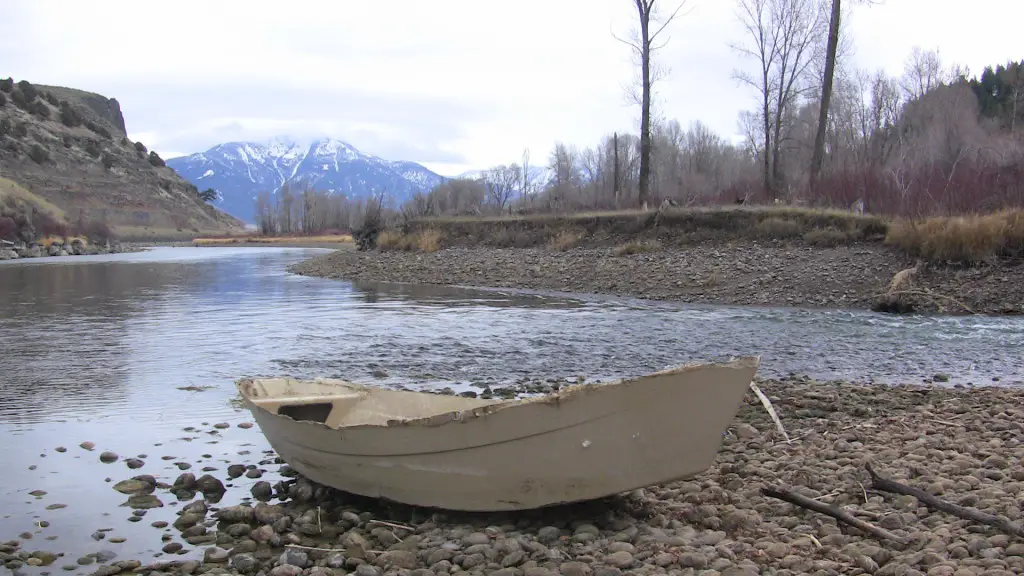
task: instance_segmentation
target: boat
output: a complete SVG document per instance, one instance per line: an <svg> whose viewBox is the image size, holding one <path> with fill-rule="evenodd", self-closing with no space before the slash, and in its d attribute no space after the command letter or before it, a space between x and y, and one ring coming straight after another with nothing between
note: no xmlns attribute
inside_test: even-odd
<svg viewBox="0 0 1024 576"><path fill-rule="evenodd" d="M238 390L272 448L290 467L310 480L349 493L417 506L460 511L503 511L532 509L595 499L693 477L710 467L759 367L760 357L745 357L718 363L695 363L616 382L571 385L546 395L510 400L477 398L371 387L336 379L244 378L235 381Z"/></svg>

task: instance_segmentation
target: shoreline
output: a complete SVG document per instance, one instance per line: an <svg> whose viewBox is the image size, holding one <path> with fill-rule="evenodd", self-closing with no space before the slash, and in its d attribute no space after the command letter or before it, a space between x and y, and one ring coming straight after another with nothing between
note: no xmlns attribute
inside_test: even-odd
<svg viewBox="0 0 1024 576"><path fill-rule="evenodd" d="M469 513L419 508L341 493L300 477L272 452L237 453L237 446L197 448L183 465L203 465L198 452L207 451L231 466L192 472L154 455L103 463L104 454L125 452L119 445L41 449L51 464L85 454L82 482L101 490L124 492L136 520L121 520L128 512L84 520L161 554L60 553L89 535L83 528L73 543L46 540L67 512L43 508L24 520L35 525L29 536L0 535L0 563L26 574L61 569L101 576L125 573L186 575L209 572L284 576L496 574L514 576L665 574L852 573L980 574L1024 570L1024 545L999 530L933 510L914 498L874 490L866 468L869 463L879 474L950 501L1022 522L1018 500L1024 470L1018 461L1024 392L1009 387L965 389L925 385L883 386L793 379L756 380L773 405L790 439L783 438L753 392L747 393L710 468L693 477L599 500L523 512ZM841 508L900 537L900 542L887 541L763 494L762 489L775 486ZM230 427L240 443L261 434L246 410L242 421ZM229 425L212 421L186 429L199 438ZM113 542L87 546L89 550L118 549ZM136 473L129 461L144 465Z"/></svg>
<svg viewBox="0 0 1024 576"><path fill-rule="evenodd" d="M288 267L290 272L307 276L354 281L425 284L498 289L519 289L614 296L686 303L868 310L887 293L895 275L916 265L915 260L882 245L864 244L826 248L775 241L762 242L743 240L724 243L710 243L621 255L612 247L558 249L540 248L452 247L432 252L338 250ZM900 296L919 313L1011 315L1024 314L1024 292L1014 287L1024 286L1024 266L990 266L967 268L923 266L915 272L909 295Z"/></svg>

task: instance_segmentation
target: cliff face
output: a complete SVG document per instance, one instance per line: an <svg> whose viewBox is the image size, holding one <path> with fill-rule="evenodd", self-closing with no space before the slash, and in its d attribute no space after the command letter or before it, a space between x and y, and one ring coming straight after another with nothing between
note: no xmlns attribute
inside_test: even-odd
<svg viewBox="0 0 1024 576"><path fill-rule="evenodd" d="M9 179L56 208L55 216L72 225L85 222L103 222L124 239L158 238L162 239L187 238L200 234L238 232L244 223L199 199L197 188L182 178L142 144L128 140L119 103L114 99L71 88L40 86L5 80L0 83L0 177Z"/></svg>

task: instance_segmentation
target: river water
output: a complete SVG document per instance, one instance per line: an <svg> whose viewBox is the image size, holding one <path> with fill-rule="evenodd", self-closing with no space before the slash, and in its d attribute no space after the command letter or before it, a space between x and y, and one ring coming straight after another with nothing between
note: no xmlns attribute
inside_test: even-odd
<svg viewBox="0 0 1024 576"><path fill-rule="evenodd" d="M799 375L910 384L940 373L951 375L950 384L1015 385L1024 380L1024 319L993 317L889 316L869 312L679 305L605 298L424 286L359 284L289 275L286 266L324 251L293 248L157 248L138 253L0 262L0 430L5 468L0 493L0 542L28 532L23 548L67 553L54 565L73 567L76 557L105 549L127 558L161 554L160 530L149 526L155 520L174 521L177 501L152 510L137 524L126 522L132 511L108 484L144 472L171 483L187 462L198 477L206 466L222 479L227 463L256 463L268 446L259 430L236 427L250 416L233 403L235 378L254 375L333 376L387 386L468 389L475 383L503 384L529 379L607 379L641 374L684 362L760 353L762 376ZM116 451L122 459L110 465L98 461L102 450ZM123 459L143 455L146 465L129 471ZM111 529L101 541L91 536L104 527ZM232 482L243 487L257 481L243 477ZM93 452L79 447L85 440L96 444ZM95 565L75 569L90 574Z"/></svg>

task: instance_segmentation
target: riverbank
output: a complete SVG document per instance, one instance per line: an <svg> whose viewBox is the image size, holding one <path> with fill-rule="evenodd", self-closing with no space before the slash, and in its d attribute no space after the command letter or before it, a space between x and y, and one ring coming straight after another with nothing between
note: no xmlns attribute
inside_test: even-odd
<svg viewBox="0 0 1024 576"><path fill-rule="evenodd" d="M25 534L0 545L0 562L20 575L63 568L73 573L109 576L120 573L163 574L229 573L279 576L495 574L513 576L655 574L739 575L764 573L993 574L1024 571L1024 545L996 529L929 509L916 499L875 490L865 467L869 462L878 473L959 504L1020 522L1022 515L1017 499L1024 486L1020 435L1024 428L1024 394L1015 388L887 387L789 379L758 382L773 404L791 440L781 437L754 394L748 394L711 468L691 480L652 487L599 501L519 513L467 514L402 506L335 492L300 478L271 452L254 454L208 445L199 459L161 462L155 447L153 457L119 458L116 446L70 446L44 450L40 462L59 467L61 459L87 459L95 470L78 481L95 483L96 490L121 491L129 509L95 519L94 551L77 557L60 554L67 541L46 539L75 506L54 505L41 493L38 514L26 519ZM844 510L893 534L897 540L884 540L762 494L762 488L778 486ZM184 429L198 439L227 433L261 443L260 430L245 422L232 427L211 421ZM124 540L151 540L156 558L116 555ZM183 469L213 462L199 473ZM252 500L234 506L243 495Z"/></svg>
<svg viewBox="0 0 1024 576"><path fill-rule="evenodd" d="M0 243L0 260L10 260L28 258L110 254L141 251L142 247L130 243L110 242L99 244L88 243L81 239L75 238L70 240L60 239L49 239L43 242L6 242Z"/></svg>
<svg viewBox="0 0 1024 576"><path fill-rule="evenodd" d="M257 235L222 237L199 237L192 240L190 245L201 247L265 247L269 246L278 247L325 248L343 249L354 246L353 237L347 234L323 235L265 236Z"/></svg>
<svg viewBox="0 0 1024 576"><path fill-rule="evenodd" d="M412 251L339 251L293 265L289 270L297 274L346 280L438 284L602 294L693 303L869 309L887 292L895 274L914 267L917 261L881 244L817 247L777 240L739 240L726 243L707 243L684 247L657 247L624 254L621 247L585 247L557 250L547 247L525 248L455 247L428 253ZM902 294L902 299L917 311L955 313L1024 314L1024 267L984 266L965 269L922 266L903 289L918 292Z"/></svg>

